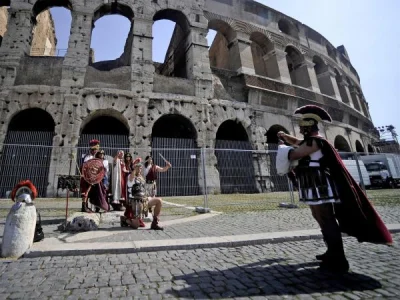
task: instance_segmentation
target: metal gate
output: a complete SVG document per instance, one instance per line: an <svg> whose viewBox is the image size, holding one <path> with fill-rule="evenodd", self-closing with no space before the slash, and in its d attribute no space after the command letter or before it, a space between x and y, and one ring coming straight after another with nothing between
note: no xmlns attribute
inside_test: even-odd
<svg viewBox="0 0 400 300"><path fill-rule="evenodd" d="M256 186L255 173L253 163L252 147L248 141L216 140L216 146L215 153L218 162L217 166L220 176L220 180L221 192L226 194L235 193L257 193L258 191ZM248 151L239 151L241 150L250 150Z"/></svg>
<svg viewBox="0 0 400 300"><path fill-rule="evenodd" d="M195 140L191 139L164 138L156 137L152 139L152 155L154 163L162 167L165 166L165 163L159 154L160 154L170 162L173 166L166 172L158 173L157 188L157 195L162 196L178 196L199 195L200 191L198 177L198 162L200 158L200 150L196 146Z"/></svg>
<svg viewBox="0 0 400 300"><path fill-rule="evenodd" d="M46 192L48 184L48 179L54 132L38 131L8 131L6 136L1 158L0 171L0 197L7 197L7 191L11 191L19 181L29 179L37 188L39 197L46 197Z"/></svg>

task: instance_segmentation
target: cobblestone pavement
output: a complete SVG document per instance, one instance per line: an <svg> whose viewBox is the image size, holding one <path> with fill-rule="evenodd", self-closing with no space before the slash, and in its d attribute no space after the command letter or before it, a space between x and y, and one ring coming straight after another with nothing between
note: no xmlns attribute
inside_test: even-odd
<svg viewBox="0 0 400 300"><path fill-rule="evenodd" d="M123 299L154 299L177 298L204 299L210 298L271 299L353 299L400 298L400 261L398 248L380 245L360 244L352 238L345 238L345 246L352 272L343 276L335 275L318 271L314 255L324 250L323 242L312 240L230 248L221 248L112 255L96 255L73 257L51 257L27 259L21 259L17 261L0 261L0 299ZM400 243L400 234L394 234L395 242Z"/></svg>
<svg viewBox="0 0 400 300"><path fill-rule="evenodd" d="M286 209L260 212L246 213L242 213L222 214L208 219L170 226L163 231L139 230L129 230L125 233L109 236L106 239L100 238L83 241L80 242L103 242L101 241L114 242L148 240L173 239L202 237L236 235L242 235L258 233L283 231L313 229L319 228L316 222L312 217L310 210L306 209ZM386 224L395 224L400 223L400 206L394 206L392 207L377 207L377 210ZM162 224L162 215L161 217L161 226Z"/></svg>

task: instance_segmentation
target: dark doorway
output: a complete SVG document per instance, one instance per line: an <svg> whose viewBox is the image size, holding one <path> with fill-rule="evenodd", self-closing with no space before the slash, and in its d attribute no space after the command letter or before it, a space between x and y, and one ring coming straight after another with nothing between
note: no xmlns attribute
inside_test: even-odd
<svg viewBox="0 0 400 300"><path fill-rule="evenodd" d="M108 116L100 116L93 119L83 128L78 145L78 165L83 162L83 157L88 152L90 140L95 139L100 140L100 148L104 150L106 156L114 157L117 151L120 150L129 151L129 131L126 125L114 117Z"/></svg>
<svg viewBox="0 0 400 300"><path fill-rule="evenodd" d="M267 158L270 162L270 176L268 184L269 186L269 190L274 192L281 191L289 191L288 181L286 176L282 176L277 174L276 165L276 159L279 140L277 136L278 132L282 131L289 134L288 130L282 126L277 124L271 126L268 130L266 134L267 150L268 148L267 154Z"/></svg>
<svg viewBox="0 0 400 300"><path fill-rule="evenodd" d="M10 122L3 147L3 152L1 157L0 174L0 197L6 197L9 191L21 180L30 180L37 188L39 197L46 197L48 182L49 169L50 165L55 124L50 114L41 109L34 108L22 111L15 115Z"/></svg>
<svg viewBox="0 0 400 300"><path fill-rule="evenodd" d="M255 174L253 163L253 159L252 148L247 135L246 131L242 125L232 120L228 120L221 124L217 132L215 147L215 154L217 158L217 168L219 172L220 178L221 193L229 194L232 193L254 193L258 192L256 185Z"/></svg>
<svg viewBox="0 0 400 300"><path fill-rule="evenodd" d="M198 177L198 164L200 159L200 152L196 144L197 135L194 127L188 119L180 115L173 114L163 116L155 122L152 132L152 156L155 164L164 167L165 163L161 155L171 163L172 167L166 172L162 173L158 173L157 192L158 196L178 196L197 195L200 193Z"/></svg>

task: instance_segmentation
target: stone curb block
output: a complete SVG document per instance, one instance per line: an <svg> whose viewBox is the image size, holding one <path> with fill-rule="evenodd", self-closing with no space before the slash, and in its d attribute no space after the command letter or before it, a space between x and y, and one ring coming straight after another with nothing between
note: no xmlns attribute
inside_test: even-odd
<svg viewBox="0 0 400 300"><path fill-rule="evenodd" d="M60 243L57 245L53 245L53 249L30 249L24 254L23 258L33 258L51 256L72 256L110 254L127 254L143 252L168 251L177 250L189 250L224 247L236 247L252 245L257 245L273 243L278 243L318 239L322 238L322 234L316 234L312 233L308 234L304 232L297 235L278 237L245 239L241 239L237 236L213 237L205 238L208 242L196 242L191 239L167 240L153 240L130 242L104 243ZM392 233L400 233L400 226L395 226L398 228L388 229ZM279 234L279 233L268 233L272 235ZM160 245L151 245L157 243ZM317 230L308 230L311 231L319 231Z"/></svg>

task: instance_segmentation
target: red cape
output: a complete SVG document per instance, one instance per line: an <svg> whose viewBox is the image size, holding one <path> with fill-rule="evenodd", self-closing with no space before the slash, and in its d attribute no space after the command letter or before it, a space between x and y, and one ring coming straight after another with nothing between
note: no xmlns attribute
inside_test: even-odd
<svg viewBox="0 0 400 300"><path fill-rule="evenodd" d="M393 241L390 233L364 192L350 174L344 165L341 158L338 153L330 143L323 138L315 138L321 149L323 156L321 163L326 165L329 169L332 176L336 182L339 188L340 204L335 204L335 214L339 224L341 231L351 236L356 237L359 242L366 242L392 245Z"/></svg>

